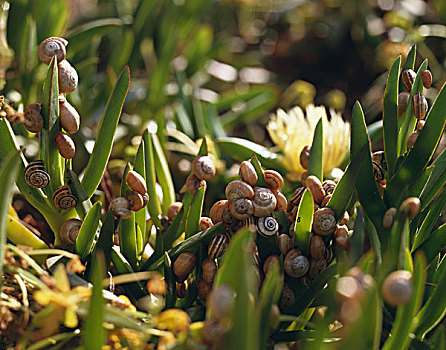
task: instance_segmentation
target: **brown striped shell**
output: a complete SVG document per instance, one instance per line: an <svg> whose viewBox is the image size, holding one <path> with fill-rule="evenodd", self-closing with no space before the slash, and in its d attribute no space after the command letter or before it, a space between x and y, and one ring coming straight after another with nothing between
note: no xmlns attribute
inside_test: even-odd
<svg viewBox="0 0 446 350"><path fill-rule="evenodd" d="M253 214L258 217L268 216L273 212L276 207L277 203L276 197L275 197L273 192L269 189L260 187L256 187L254 190L254 195L252 199L253 207L254 205L254 210Z"/></svg>
<svg viewBox="0 0 446 350"><path fill-rule="evenodd" d="M127 173L126 180L127 184L132 188L132 190L137 192L141 195L143 195L147 192L147 188L146 183L142 175L141 175L137 172L133 170L132 170Z"/></svg>
<svg viewBox="0 0 446 350"><path fill-rule="evenodd" d="M223 255L229 242L229 238L228 235L224 234L218 234L214 236L213 236L208 246L208 254L209 258L214 259L216 259Z"/></svg>
<svg viewBox="0 0 446 350"><path fill-rule="evenodd" d="M320 204L325 196L325 192L322 186L320 179L313 175L311 175L307 177L306 181L306 185L307 189L311 192L314 202Z"/></svg>
<svg viewBox="0 0 446 350"><path fill-rule="evenodd" d="M65 186L61 186L57 189L55 191L52 198L54 203L56 207L63 210L67 210L71 209L75 207L77 203L77 201L76 197L72 195L70 188L68 186L64 185Z"/></svg>
<svg viewBox="0 0 446 350"><path fill-rule="evenodd" d="M54 138L54 142L59 151L60 155L64 158L66 159L70 159L74 158L75 152L75 145L73 141L68 135L60 131L55 134Z"/></svg>
<svg viewBox="0 0 446 350"><path fill-rule="evenodd" d="M274 170L265 170L264 173L265 182L266 182L268 188L272 190L280 190L283 186L284 182L283 178L280 173Z"/></svg>
<svg viewBox="0 0 446 350"><path fill-rule="evenodd" d="M251 186L247 183L239 180L236 180L231 182L227 185L225 190L226 198L231 201L236 199L243 198L251 199L254 195L254 192Z"/></svg>
<svg viewBox="0 0 446 350"><path fill-rule="evenodd" d="M208 258L203 261L201 265L202 267L202 272L203 278L206 283L211 283L214 281L217 271L217 266L214 259Z"/></svg>
<svg viewBox="0 0 446 350"><path fill-rule="evenodd" d="M59 118L62 128L71 134L75 133L79 130L80 122L80 117L77 111L63 96L59 96Z"/></svg>
<svg viewBox="0 0 446 350"><path fill-rule="evenodd" d="M307 170L309 165L309 160L311 149L311 145L305 145L300 154L300 163L303 168Z"/></svg>
<svg viewBox="0 0 446 350"><path fill-rule="evenodd" d="M130 190L126 190L125 198L126 198L129 203L129 209L132 211L138 211L144 207L147 203L142 195L135 191Z"/></svg>
<svg viewBox="0 0 446 350"><path fill-rule="evenodd" d="M24 110L24 119L23 123L26 129L30 132L36 133L40 132L43 128L44 127L44 123L43 118L40 112L41 110L41 105L37 103L33 104L31 104L27 106Z"/></svg>
<svg viewBox="0 0 446 350"><path fill-rule="evenodd" d="M192 168L193 172L200 180L204 180L208 181L210 180L215 176L216 170L215 166L213 162L210 157L201 155L203 156L197 156L192 163Z"/></svg>
<svg viewBox="0 0 446 350"><path fill-rule="evenodd" d="M243 161L240 166L239 173L240 176L242 180L243 181L247 183L251 186L255 186L258 180L258 176L254 167L250 161Z"/></svg>
<svg viewBox="0 0 446 350"><path fill-rule="evenodd" d="M207 188L207 184L205 180L201 180L194 174L190 174L186 180L186 185L185 183L186 189L191 195L195 195L195 194L201 187Z"/></svg>
<svg viewBox="0 0 446 350"><path fill-rule="evenodd" d="M36 160L29 163L26 168L24 174L25 180L31 187L36 188L44 188L49 184L50 178L49 174L45 170L44 162L41 160Z"/></svg>
<svg viewBox="0 0 446 350"><path fill-rule="evenodd" d="M419 92L413 95L412 102L413 111L415 116L417 120L420 120L425 119L428 109L428 104L427 100L423 94Z"/></svg>
<svg viewBox="0 0 446 350"><path fill-rule="evenodd" d="M420 77L424 87L429 90L432 84L432 74L429 70L425 70L421 73Z"/></svg>
<svg viewBox="0 0 446 350"><path fill-rule="evenodd" d="M193 270L195 266L196 261L196 257L195 253L191 252L183 252L178 256L173 265L173 270L175 275L178 276L186 276L190 274Z"/></svg>
<svg viewBox="0 0 446 350"><path fill-rule="evenodd" d="M327 263L326 259L322 259L318 260L312 259L310 262L310 266L308 272L308 276L311 280L312 279L316 278L318 274L324 270L326 269Z"/></svg>
<svg viewBox="0 0 446 350"><path fill-rule="evenodd" d="M337 184L334 181L330 180L325 180L324 182L323 180L322 186L326 195L328 195L333 194L333 193L335 189Z"/></svg>
<svg viewBox="0 0 446 350"><path fill-rule="evenodd" d="M55 56L57 57L57 61L60 62L65 59L66 53L66 45L68 45L68 41L63 38L57 37L50 37L41 42L38 49L38 55L40 60L44 63L48 65L50 64L52 58Z"/></svg>
<svg viewBox="0 0 446 350"><path fill-rule="evenodd" d="M59 94L66 94L71 93L77 88L78 82L78 76L77 72L74 67L72 67L70 63L66 60L62 60L58 65L58 76Z"/></svg>
<svg viewBox="0 0 446 350"><path fill-rule="evenodd" d="M240 220L244 220L250 217L253 213L254 209L252 201L246 198L240 198L233 200L229 201L229 208L230 212L236 219Z"/></svg>
<svg viewBox="0 0 446 350"><path fill-rule="evenodd" d="M221 200L215 203L214 203L210 210L210 211L209 215L213 223L216 224L220 222L222 222L222 216L225 209L229 209L229 201L227 200Z"/></svg>
<svg viewBox="0 0 446 350"><path fill-rule="evenodd" d="M78 219L69 219L63 223L60 229L60 236L61 240L65 246L69 248L74 246L79 232L82 224L82 221Z"/></svg>
<svg viewBox="0 0 446 350"><path fill-rule="evenodd" d="M333 210L329 208L325 207L326 208L321 208L317 210L313 215L313 219L312 228L315 233L323 236L328 235L334 232L336 228L336 221Z"/></svg>
<svg viewBox="0 0 446 350"><path fill-rule="evenodd" d="M286 197L280 191L272 190L273 193L276 198L276 202L277 202L275 209L273 210L277 212L282 212L286 210L288 206L288 202Z"/></svg>
<svg viewBox="0 0 446 350"><path fill-rule="evenodd" d="M203 300L206 300L212 289L212 285L208 283L206 283L202 278L197 282L198 294L199 298Z"/></svg>
<svg viewBox="0 0 446 350"><path fill-rule="evenodd" d="M109 209L113 214L115 216L118 218L123 219L129 218L131 216L131 212L129 208L130 206L129 202L126 198L122 197L117 197L110 202Z"/></svg>
<svg viewBox="0 0 446 350"><path fill-rule="evenodd" d="M404 70L401 74L401 79L404 85L409 92L412 90L412 86L416 77L416 73L411 69L406 69L408 70Z"/></svg>
<svg viewBox="0 0 446 350"><path fill-rule="evenodd" d="M311 258L316 260L325 258L326 250L325 244L321 236L317 235L313 235L310 240L310 252Z"/></svg>
<svg viewBox="0 0 446 350"><path fill-rule="evenodd" d="M307 272L309 268L310 264L308 258L303 255L298 249L292 249L286 254L283 265L285 272L291 277L296 278L304 276Z"/></svg>
<svg viewBox="0 0 446 350"><path fill-rule="evenodd" d="M203 231L210 228L210 227L214 226L214 225L211 218L207 217L201 217L199 222L200 230Z"/></svg>
<svg viewBox="0 0 446 350"><path fill-rule="evenodd" d="M274 217L270 216L266 216L264 217L260 217L257 221L257 230L260 235L266 237L271 237L276 235L278 231L279 225L277 221Z"/></svg>

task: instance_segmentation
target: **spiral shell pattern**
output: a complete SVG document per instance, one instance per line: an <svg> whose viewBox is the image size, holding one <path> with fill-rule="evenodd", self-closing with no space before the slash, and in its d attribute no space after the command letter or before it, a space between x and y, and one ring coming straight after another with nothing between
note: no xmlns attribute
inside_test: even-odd
<svg viewBox="0 0 446 350"><path fill-rule="evenodd" d="M249 218L253 212L254 208L251 200L244 198L240 198L229 202L229 209L231 213L235 218L239 220L243 220Z"/></svg>
<svg viewBox="0 0 446 350"><path fill-rule="evenodd" d="M333 210L329 208L325 207L326 208L321 208L316 211L313 216L313 221L312 228L315 233L323 236L328 235L334 232L336 228L336 221Z"/></svg>
<svg viewBox="0 0 446 350"><path fill-rule="evenodd" d="M24 109L24 119L23 123L26 129L30 132L36 133L40 132L43 128L44 127L44 123L43 118L40 112L41 110L41 105L37 103L29 105Z"/></svg>
<svg viewBox="0 0 446 350"><path fill-rule="evenodd" d="M266 188L256 187L254 190L254 195L252 199L254 210L253 214L258 217L269 216L276 207L277 203L276 197L272 191Z"/></svg>
<svg viewBox="0 0 446 350"><path fill-rule="evenodd" d="M230 182L226 187L225 192L227 199L231 201L234 200L241 198L245 198L249 199L253 198L254 194L254 192L252 188L249 184L239 180L237 180Z"/></svg>
<svg viewBox="0 0 446 350"><path fill-rule="evenodd" d="M215 176L216 170L215 166L213 162L210 157L206 156L197 156L194 160L192 164L192 169L194 173L200 180L204 180L208 181L210 180Z"/></svg>
<svg viewBox="0 0 446 350"><path fill-rule="evenodd" d="M270 216L265 216L267 217L260 217L257 222L257 229L260 235L266 237L271 237L277 234L279 225L277 221L274 217Z"/></svg>
<svg viewBox="0 0 446 350"><path fill-rule="evenodd" d="M24 173L25 177L25 181L33 188L42 188L46 187L49 183L50 178L48 173L45 170L44 164L42 160L36 160L31 162L30 162L26 168Z"/></svg>
<svg viewBox="0 0 446 350"><path fill-rule="evenodd" d="M265 170L264 173L264 177L267 184L267 187L272 190L280 190L283 186L284 182L283 178L280 173L274 170Z"/></svg>
<svg viewBox="0 0 446 350"><path fill-rule="evenodd" d="M291 277L296 278L304 276L307 272L309 268L310 264L308 258L301 254L301 252L297 249L293 249L286 254L284 261L284 269L287 274Z"/></svg>
<svg viewBox="0 0 446 350"><path fill-rule="evenodd" d="M60 237L62 241L65 245L69 247L73 246L76 242L77 237L82 224L82 221L78 219L70 219L63 223L60 230Z"/></svg>
<svg viewBox="0 0 446 350"><path fill-rule="evenodd" d="M74 67L72 67L70 63L66 60L62 60L58 65L58 74L59 94L66 94L71 93L77 88L78 82L78 76L77 72Z"/></svg>
<svg viewBox="0 0 446 350"><path fill-rule="evenodd" d="M54 203L56 207L63 210L67 210L71 209L75 207L77 203L77 201L76 197L71 194L71 190L68 186L64 185L65 186L60 186L54 193L52 198Z"/></svg>
<svg viewBox="0 0 446 350"><path fill-rule="evenodd" d="M110 202L109 209L116 217L121 219L125 219L131 216L130 206L129 202L126 198L122 197L117 197Z"/></svg>
<svg viewBox="0 0 446 350"><path fill-rule="evenodd" d="M38 52L39 59L44 63L48 65L51 61L51 59L55 56L57 57L57 61L60 62L65 59L66 53L66 46L68 43L68 41L62 38L58 37L51 37L46 39L39 45Z"/></svg>

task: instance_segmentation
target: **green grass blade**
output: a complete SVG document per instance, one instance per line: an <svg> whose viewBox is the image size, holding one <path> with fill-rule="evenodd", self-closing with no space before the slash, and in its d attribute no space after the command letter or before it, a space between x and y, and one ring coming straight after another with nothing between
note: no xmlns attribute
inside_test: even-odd
<svg viewBox="0 0 446 350"><path fill-rule="evenodd" d="M146 231L146 207L143 208L136 212L135 213L135 221L136 225L140 227L142 237L141 238L141 242L137 244L137 250L138 256L140 256L144 247L143 246L147 243L148 239L148 234ZM145 157L144 144L144 140L141 140L141 142L136 153L134 161L134 171L138 172L146 181L145 164ZM139 242L139 240L136 241Z"/></svg>
<svg viewBox="0 0 446 350"><path fill-rule="evenodd" d="M145 164L145 169L147 190L150 198L147 207L148 210L153 222L157 228L162 229L161 221L158 216L162 214L160 202L156 192L156 168L153 151L153 144L148 130L146 130L143 135L144 144Z"/></svg>
<svg viewBox="0 0 446 350"><path fill-rule="evenodd" d="M426 186L429 180L434 169L434 168L435 167L431 166L425 169L425 171L420 174L420 175L409 189L408 193L408 197L417 197L419 198L423 190ZM421 202L421 210L423 209L423 205Z"/></svg>
<svg viewBox="0 0 446 350"><path fill-rule="evenodd" d="M446 148L435 160L432 165L433 169L431 175L426 184L422 192L420 197L421 205L421 209L425 209L429 205L436 195L446 182Z"/></svg>
<svg viewBox="0 0 446 350"><path fill-rule="evenodd" d="M163 237L164 245L165 249L170 249L174 241L180 236L182 232L179 232L180 225L183 219L184 214L185 212L183 207L182 207L168 228L166 232Z"/></svg>
<svg viewBox="0 0 446 350"><path fill-rule="evenodd" d="M170 258L167 252L165 252L164 255L164 276L165 282L167 286L164 309L167 309L175 307L176 297L176 283Z"/></svg>
<svg viewBox="0 0 446 350"><path fill-rule="evenodd" d="M102 204L99 200L93 206L86 216L82 223L78 236L76 240L75 249L76 252L80 257L82 261L85 261L90 252L93 245L95 236L98 229L101 216Z"/></svg>
<svg viewBox="0 0 446 350"><path fill-rule="evenodd" d="M294 245L302 251L303 255L309 256L309 247L313 217L314 207L314 203L313 198L310 192L306 189L299 204L298 211L296 217L295 224Z"/></svg>
<svg viewBox="0 0 446 350"><path fill-rule="evenodd" d="M317 124L314 132L313 141L310 154L308 170L308 175L313 175L319 178L319 180L323 181L323 125L322 118L320 118Z"/></svg>
<svg viewBox="0 0 446 350"><path fill-rule="evenodd" d="M438 228L430 234L428 238L414 251L416 252L423 251L426 256L427 263L430 264L435 257L446 247L446 224L444 224Z"/></svg>
<svg viewBox="0 0 446 350"><path fill-rule="evenodd" d="M390 333L391 335L384 344L383 350L394 350L392 349L404 350L408 348L412 339L410 334L413 330L414 326L413 323L413 319L420 307L422 301L424 289L424 284L426 276L425 266L426 266L424 255L418 253L415 257L414 271L413 276L413 293L410 301L406 304L398 307L393 325Z"/></svg>
<svg viewBox="0 0 446 350"><path fill-rule="evenodd" d="M90 299L89 310L88 316L85 320L85 324L82 333L83 344L86 349L97 350L101 350L104 343L105 337L103 325L103 313L104 303L102 293L102 287L103 271L105 270L104 261L104 256L99 253L93 263L92 277L93 289Z"/></svg>
<svg viewBox="0 0 446 350"><path fill-rule="evenodd" d="M264 171L260 162L256 154L254 153L251 157L250 162L251 160L252 165L253 165L258 177L258 181L257 181L256 185L262 187L267 187L266 180L265 181Z"/></svg>
<svg viewBox="0 0 446 350"><path fill-rule="evenodd" d="M202 212L205 193L205 187L200 187L195 194L192 200L189 211L187 217L185 232L185 238L189 238L200 231L200 220Z"/></svg>
<svg viewBox="0 0 446 350"><path fill-rule="evenodd" d="M254 152L261 162L265 167L274 169L282 173L286 171L285 167L283 164L283 156L282 156L270 151L269 149L263 146L247 140L241 138L231 137L226 137L215 140L219 148L224 151L231 156L240 161L243 161L250 158Z"/></svg>
<svg viewBox="0 0 446 350"><path fill-rule="evenodd" d="M348 253L349 258L349 262L353 265L357 263L363 255L364 251L365 231L364 215L361 207L357 207L357 213L354 224L353 234L350 239L350 247Z"/></svg>
<svg viewBox="0 0 446 350"><path fill-rule="evenodd" d="M91 255L95 256L98 251L102 251L105 258L106 266L109 266L110 260L110 251L113 245L114 234L116 229L114 221L114 216L111 211L108 211L103 222L98 239L94 247L93 254Z"/></svg>
<svg viewBox="0 0 446 350"><path fill-rule="evenodd" d="M202 140L202 142L198 153L197 156L207 156L208 154L208 149L207 144L206 137L203 137Z"/></svg>
<svg viewBox="0 0 446 350"><path fill-rule="evenodd" d="M82 184L87 193L88 197L91 197L98 186L100 182L110 155L114 137L125 99L129 88L130 78L129 68L127 66L121 73L108 101L101 119L98 133L96 137L96 142L88 163L82 180Z"/></svg>
<svg viewBox="0 0 446 350"><path fill-rule="evenodd" d="M7 235L6 230L10 200L12 195L13 185L17 176L20 164L20 152L14 151L2 161L0 169L0 290L2 284L3 278L1 277L3 272L3 261L6 248Z"/></svg>
<svg viewBox="0 0 446 350"><path fill-rule="evenodd" d="M388 174L393 174L397 156L398 121L397 116L397 109L399 74L401 59L400 55L393 64L389 72L384 96L383 109L383 126L384 134L383 132L385 157L387 162L388 170Z"/></svg>
<svg viewBox="0 0 446 350"><path fill-rule="evenodd" d="M160 142L157 135L155 133L151 133L150 135L153 143L154 159L155 160L156 174L158 181L162 189L163 195L163 201L161 205L163 212L167 214L167 209L169 205L175 202L175 190L171 174L167 160ZM205 145L205 137L203 142Z"/></svg>

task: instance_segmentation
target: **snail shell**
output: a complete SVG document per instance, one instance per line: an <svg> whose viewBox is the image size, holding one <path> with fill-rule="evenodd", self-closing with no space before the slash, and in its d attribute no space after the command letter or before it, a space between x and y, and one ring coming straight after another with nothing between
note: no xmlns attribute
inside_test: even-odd
<svg viewBox="0 0 446 350"><path fill-rule="evenodd" d="M332 261L333 257L333 252L331 248L327 247L326 250L325 258L327 265Z"/></svg>
<svg viewBox="0 0 446 350"><path fill-rule="evenodd" d="M66 45L68 45L68 41L63 38L57 37L50 37L41 42L38 49L38 55L40 60L44 63L48 65L50 64L52 57L56 56L58 63L65 59L66 53Z"/></svg>
<svg viewBox="0 0 446 350"><path fill-rule="evenodd" d="M419 135L417 131L414 131L409 137L407 141L407 151L409 151L414 145Z"/></svg>
<svg viewBox="0 0 446 350"><path fill-rule="evenodd" d="M284 261L284 269L287 274L291 277L296 278L301 277L305 275L309 269L310 263L307 257L306 257L297 249L292 249L286 254Z"/></svg>
<svg viewBox="0 0 446 350"><path fill-rule="evenodd" d="M213 222L212 222L211 218L207 217L201 217L199 222L200 230L203 231L210 228L210 227L214 226Z"/></svg>
<svg viewBox="0 0 446 350"><path fill-rule="evenodd" d="M131 216L131 212L129 209L130 205L128 200L126 198L122 197L117 197L110 202L109 208L116 218L125 219L130 217Z"/></svg>
<svg viewBox="0 0 446 350"><path fill-rule="evenodd" d="M294 304L295 300L295 296L293 291L285 284L282 290L282 293L280 303L280 308L283 310Z"/></svg>
<svg viewBox="0 0 446 350"><path fill-rule="evenodd" d="M272 190L280 190L283 186L284 182L283 178L280 173L274 170L265 170L264 173L265 182L266 182L268 188Z"/></svg>
<svg viewBox="0 0 446 350"><path fill-rule="evenodd" d="M222 216L224 211L227 209L229 210L229 201L227 200L221 200L215 203L214 203L210 210L209 216L214 224L218 223L222 221Z"/></svg>
<svg viewBox="0 0 446 350"><path fill-rule="evenodd" d="M186 180L186 185L185 183L186 189L191 195L195 195L196 192L202 187L204 187L206 190L207 184L205 180L200 180L196 175L192 174L188 176L188 178Z"/></svg>
<svg viewBox="0 0 446 350"><path fill-rule="evenodd" d="M424 127L425 121L426 120L418 120L417 123L416 127L417 131L419 131Z"/></svg>
<svg viewBox="0 0 446 350"><path fill-rule="evenodd" d="M326 195L328 195L333 194L333 193L335 189L337 184L334 181L330 180L325 180L322 184L322 186Z"/></svg>
<svg viewBox="0 0 446 350"><path fill-rule="evenodd" d="M209 244L208 249L208 255L210 259L216 259L223 255L229 242L229 238L228 235L224 234L218 234L214 236L213 236Z"/></svg>
<svg viewBox="0 0 446 350"><path fill-rule="evenodd" d="M229 208L229 207L224 210L223 209L222 218L222 223L223 223L225 227L235 228L240 225L241 221L240 221L233 216L230 211Z"/></svg>
<svg viewBox="0 0 446 350"><path fill-rule="evenodd" d="M217 266L214 259L208 258L201 263L203 274L203 278L206 283L211 283L214 281L217 271Z"/></svg>
<svg viewBox="0 0 446 350"><path fill-rule="evenodd" d="M300 154L300 163L303 168L307 170L309 165L309 160L311 149L311 145L305 145Z"/></svg>
<svg viewBox="0 0 446 350"><path fill-rule="evenodd" d="M126 180L127 184L132 188L132 190L137 192L141 195L143 196L147 191L146 183L143 177L137 172L133 170L132 170L127 173Z"/></svg>
<svg viewBox="0 0 446 350"><path fill-rule="evenodd" d="M402 203L400 207L400 211L404 211L409 218L414 218L418 213L420 209L420 205L421 205L419 198L415 197L410 197L405 200Z"/></svg>
<svg viewBox="0 0 446 350"><path fill-rule="evenodd" d="M408 91L403 91L398 94L397 109L397 114L398 118L403 118L409 102L410 94Z"/></svg>
<svg viewBox="0 0 446 350"><path fill-rule="evenodd" d="M224 344L225 339L228 329L228 327L218 320L210 318L211 319L206 319L203 323L203 327L201 332L202 336L206 343L208 343L214 347L221 346L221 344Z"/></svg>
<svg viewBox="0 0 446 350"><path fill-rule="evenodd" d="M173 221L178 214L182 207L182 203L180 202L175 202L171 204L170 204L167 209L167 216L169 220L169 221Z"/></svg>
<svg viewBox="0 0 446 350"><path fill-rule="evenodd" d="M317 235L313 235L310 240L310 252L311 258L317 260L325 258L326 250L325 244L321 236Z"/></svg>
<svg viewBox="0 0 446 350"><path fill-rule="evenodd" d="M43 128L44 127L44 123L43 118L40 112L41 110L41 105L37 103L33 104L31 104L27 106L24 110L24 119L23 123L26 129L30 132L36 133L40 132Z"/></svg>
<svg viewBox="0 0 446 350"><path fill-rule="evenodd" d="M260 235L266 237L271 237L277 234L279 226L277 221L274 217L270 216L265 216L267 217L260 217L257 222L257 229Z"/></svg>
<svg viewBox="0 0 446 350"><path fill-rule="evenodd" d="M342 301L351 300L361 300L364 295L364 291L362 287L357 279L351 276L344 276L339 278L336 284L336 291L338 296Z"/></svg>
<svg viewBox="0 0 446 350"><path fill-rule="evenodd" d="M276 255L269 255L264 262L263 269L263 270L266 276L273 266L274 265L279 265L279 257Z"/></svg>
<svg viewBox="0 0 446 350"><path fill-rule="evenodd" d="M411 69L406 69L408 70L403 71L401 75L401 79L404 85L409 92L411 91L412 87L413 84L416 77L416 73Z"/></svg>
<svg viewBox="0 0 446 350"><path fill-rule="evenodd" d="M343 225L337 227L334 233L334 237L337 245L341 247L343 250L347 250L349 247L349 241L348 230L347 226Z"/></svg>
<svg viewBox="0 0 446 350"><path fill-rule="evenodd" d="M336 228L336 221L333 210L329 208L325 207L326 208L321 208L317 210L313 215L313 219L312 228L315 233L324 236L328 235L334 232Z"/></svg>
<svg viewBox="0 0 446 350"><path fill-rule="evenodd" d="M413 291L413 287L411 279L412 275L409 271L403 270L398 270L389 274L384 281L382 288L383 300L384 298L385 302L393 306L397 306L408 303L411 298Z"/></svg>
<svg viewBox="0 0 446 350"><path fill-rule="evenodd" d="M322 201L320 207L326 207L330 200L332 196L332 194L328 194L330 195L326 195Z"/></svg>
<svg viewBox="0 0 446 350"><path fill-rule="evenodd" d="M178 298L183 298L185 297L187 293L186 292L186 284L184 282L180 283L176 282L176 294Z"/></svg>
<svg viewBox="0 0 446 350"><path fill-rule="evenodd" d="M258 176L254 167L250 161L243 161L240 166L239 173L240 176L242 180L243 181L247 183L251 186L255 186L258 180Z"/></svg>
<svg viewBox="0 0 446 350"><path fill-rule="evenodd" d="M384 181L385 177L384 171L381 165L374 161L372 161L373 170L374 174L375 181L379 181L377 182Z"/></svg>
<svg viewBox="0 0 446 350"><path fill-rule="evenodd" d="M306 181L306 185L307 189L311 192L314 202L320 204L324 198L325 196L325 192L320 181L316 176L312 175L311 175L307 177Z"/></svg>
<svg viewBox="0 0 446 350"><path fill-rule="evenodd" d="M60 237L62 241L66 247L72 247L76 242L77 237L82 224L82 221L78 219L70 219L65 222L62 225L60 229Z"/></svg>
<svg viewBox="0 0 446 350"><path fill-rule="evenodd" d="M389 208L385 213L383 217L383 227L385 228L389 228L392 226L394 218L396 214L396 208L392 208Z"/></svg>
<svg viewBox="0 0 446 350"><path fill-rule="evenodd" d="M327 265L327 261L325 259L315 260L313 258L310 262L310 267L308 271L308 277L311 279L313 279L317 277L317 275L325 269Z"/></svg>
<svg viewBox="0 0 446 350"><path fill-rule="evenodd" d="M230 212L235 218L239 220L243 220L249 218L253 212L254 209L252 201L248 199L244 198L238 198L240 199L231 200L229 203L229 208Z"/></svg>
<svg viewBox="0 0 446 350"><path fill-rule="evenodd" d="M428 103L425 97L422 93L418 92L413 95L412 101L412 105L414 113L415 116L417 120L421 120L425 118L428 110Z"/></svg>
<svg viewBox="0 0 446 350"><path fill-rule="evenodd" d="M50 178L49 174L45 170L44 162L41 160L36 160L29 163L24 172L25 180L31 187L36 188L43 188L47 186L49 182Z"/></svg>
<svg viewBox="0 0 446 350"><path fill-rule="evenodd" d="M254 194L254 192L251 186L247 183L239 180L236 180L231 182L227 185L225 190L226 198L231 201L241 198L245 198L249 199L253 198Z"/></svg>
<svg viewBox="0 0 446 350"><path fill-rule="evenodd" d="M77 203L77 201L76 197L71 194L71 190L68 186L64 185L65 186L60 186L53 194L52 198L54 203L56 207L60 209L65 210L71 209L75 207Z"/></svg>
<svg viewBox="0 0 446 350"><path fill-rule="evenodd" d="M344 212L344 214L340 222L338 223L341 225L347 225L348 221L349 221L350 217L348 212Z"/></svg>
<svg viewBox="0 0 446 350"><path fill-rule="evenodd" d="M68 135L60 131L55 134L54 138L54 142L59 151L60 155L64 158L67 159L71 159L74 157L75 153L75 145L73 141Z"/></svg>
<svg viewBox="0 0 446 350"><path fill-rule="evenodd" d="M275 197L273 192L269 189L260 187L256 187L254 190L254 196L252 200L254 208L254 213L253 211L254 216L260 217L269 216L276 207L277 203L276 197Z"/></svg>
<svg viewBox="0 0 446 350"><path fill-rule="evenodd" d="M62 128L71 134L75 133L79 130L80 122L80 116L76 110L63 96L59 96L59 118Z"/></svg>
<svg viewBox="0 0 446 350"><path fill-rule="evenodd" d="M235 293L233 289L228 285L222 284L212 290L207 301L207 307L211 314L212 318L219 319L219 320L224 318L230 316L235 303Z"/></svg>
<svg viewBox="0 0 446 350"><path fill-rule="evenodd" d="M288 202L286 197L280 191L272 190L273 193L276 198L276 202L277 202L275 209L273 210L277 212L282 212L286 210L288 206Z"/></svg>
<svg viewBox="0 0 446 350"><path fill-rule="evenodd" d="M192 163L192 169L194 174L201 180L205 180L209 181L210 180L215 176L216 170L215 166L213 162L210 157L206 156L197 156Z"/></svg>
<svg viewBox="0 0 446 350"><path fill-rule="evenodd" d="M186 276L190 274L193 270L195 266L196 258L196 257L195 253L191 252L183 252L178 256L173 265L173 270L175 275L178 276Z"/></svg>
<svg viewBox="0 0 446 350"><path fill-rule="evenodd" d="M432 74L429 70L425 70L421 73L420 77L424 87L429 90L432 84Z"/></svg>
<svg viewBox="0 0 446 350"><path fill-rule="evenodd" d="M77 88L78 82L78 76L77 72L74 67L72 67L70 63L66 60L62 60L58 65L58 76L59 94L66 94L71 93Z"/></svg>
<svg viewBox="0 0 446 350"><path fill-rule="evenodd" d="M286 234L280 234L277 239L280 252L284 255L285 255L292 249L294 244L293 239Z"/></svg>
<svg viewBox="0 0 446 350"><path fill-rule="evenodd" d="M212 289L212 285L208 283L206 283L202 278L197 282L198 294L199 298L203 300L206 300Z"/></svg>
<svg viewBox="0 0 446 350"><path fill-rule="evenodd" d="M374 161L378 164L384 169L388 168L386 166L387 164L385 159L385 155L384 151L377 151L372 154L372 161Z"/></svg>
<svg viewBox="0 0 446 350"><path fill-rule="evenodd" d="M144 207L147 203L142 195L135 191L129 190L127 190L125 196L129 204L129 209L132 211L138 211Z"/></svg>
<svg viewBox="0 0 446 350"><path fill-rule="evenodd" d="M307 170L303 172L302 172L300 180L301 180L302 186L306 187L306 180L308 177L308 172Z"/></svg>

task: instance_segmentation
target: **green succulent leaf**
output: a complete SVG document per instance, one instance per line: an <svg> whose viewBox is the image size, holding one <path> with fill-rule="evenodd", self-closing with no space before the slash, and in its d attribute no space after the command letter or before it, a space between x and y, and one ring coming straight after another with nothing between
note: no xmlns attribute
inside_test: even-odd
<svg viewBox="0 0 446 350"><path fill-rule="evenodd" d="M304 255L308 256L309 252L309 248L311 233L313 219L314 205L314 201L310 191L305 188L301 201L300 200L298 211L296 217L294 229L295 232L294 237L294 242L295 246L301 250Z"/></svg>
<svg viewBox="0 0 446 350"><path fill-rule="evenodd" d="M256 154L255 153L251 156L250 160L256 172L258 179L256 185L262 187L267 187L266 180L265 181L264 171L260 162Z"/></svg>
<svg viewBox="0 0 446 350"><path fill-rule="evenodd" d="M431 175L428 180L421 193L420 199L421 203L421 210L425 209L429 205L446 182L446 148L435 160L432 164L432 167L428 167L424 173L421 176L430 168Z"/></svg>
<svg viewBox="0 0 446 350"><path fill-rule="evenodd" d="M322 118L320 118L317 124L314 132L313 141L310 154L308 170L308 175L313 175L317 177L322 183L323 179L323 125Z"/></svg>
<svg viewBox="0 0 446 350"><path fill-rule="evenodd" d="M203 186L198 189L193 198L190 207L187 218L185 232L185 237L188 238L192 236L200 231L200 219L202 214L203 206L205 191L205 187Z"/></svg>
<svg viewBox="0 0 446 350"><path fill-rule="evenodd" d="M141 242L137 244L137 253L140 257L143 249L143 245L147 244L148 238L148 234L146 231L146 207L144 207L136 212L135 213L135 223L139 228L142 236L141 238ZM144 144L144 140L142 140L137 150L134 161L134 171L141 175L146 182L145 161ZM139 240L136 241L139 242Z"/></svg>
<svg viewBox="0 0 446 350"><path fill-rule="evenodd" d="M95 256L98 251L102 251L105 258L106 266L109 266L110 260L110 252L113 245L114 235L116 229L115 224L114 217L113 213L109 210L106 215L103 223L101 227L100 233L97 241L93 249L92 256Z"/></svg>
<svg viewBox="0 0 446 350"><path fill-rule="evenodd" d="M431 263L434 258L446 247L446 224L443 224L429 235L426 239L414 252L422 251L426 256L427 263Z"/></svg>
<svg viewBox="0 0 446 350"><path fill-rule="evenodd" d="M76 240L75 249L76 252L80 257L82 261L85 261L90 252L93 245L97 230L98 230L101 216L102 204L99 200L93 206L87 214L83 221Z"/></svg>

